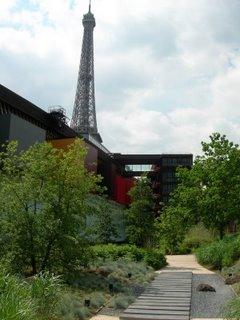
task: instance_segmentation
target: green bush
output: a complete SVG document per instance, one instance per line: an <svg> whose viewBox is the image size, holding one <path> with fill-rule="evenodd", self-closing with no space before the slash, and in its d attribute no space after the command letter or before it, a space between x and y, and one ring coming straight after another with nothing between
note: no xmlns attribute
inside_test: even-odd
<svg viewBox="0 0 240 320"><path fill-rule="evenodd" d="M165 257L162 252L156 249L152 249L154 250L149 250L145 252L144 260L146 263L146 264L150 266L156 270L163 268L167 264L166 261Z"/></svg>
<svg viewBox="0 0 240 320"><path fill-rule="evenodd" d="M103 259L104 260L110 259L113 260L117 260L120 258L128 258L135 261L139 261L143 260L144 254L144 250L136 247L135 245L124 245L109 244L105 245L96 245L92 247L92 249L94 257Z"/></svg>
<svg viewBox="0 0 240 320"><path fill-rule="evenodd" d="M126 309L130 304L134 302L135 298L133 295L125 295L121 293L117 295L110 300L109 307L116 309Z"/></svg>
<svg viewBox="0 0 240 320"><path fill-rule="evenodd" d="M230 267L236 260L240 258L240 237L232 236L226 236L224 239L216 241L208 245L199 248L196 252L196 256L199 263L221 270L224 267Z"/></svg>
<svg viewBox="0 0 240 320"><path fill-rule="evenodd" d="M81 307L75 308L74 315L77 319L81 320L85 319L89 317L91 313L89 309L89 308L82 306L84 307Z"/></svg>
<svg viewBox="0 0 240 320"><path fill-rule="evenodd" d="M187 254L190 253L196 249L211 243L215 240L213 233L207 229L206 228L202 223L200 223L189 230L183 241L179 246L179 253L183 254Z"/></svg>
<svg viewBox="0 0 240 320"><path fill-rule="evenodd" d="M166 261L163 253L156 249L147 249L139 248L134 245L121 245L110 244L106 245L97 245L92 247L93 254L97 260L97 258L105 260L111 260L115 261L122 258L125 258L136 262L143 261L148 265L156 269L160 269L166 265Z"/></svg>
<svg viewBox="0 0 240 320"><path fill-rule="evenodd" d="M99 308L103 305L105 301L105 297L104 297L103 293L99 292L95 292L90 295L91 305L91 307L95 308Z"/></svg>

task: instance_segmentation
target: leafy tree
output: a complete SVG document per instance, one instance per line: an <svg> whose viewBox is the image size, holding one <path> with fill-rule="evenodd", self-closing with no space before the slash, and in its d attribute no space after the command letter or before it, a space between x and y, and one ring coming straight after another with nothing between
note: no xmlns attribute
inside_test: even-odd
<svg viewBox="0 0 240 320"><path fill-rule="evenodd" d="M5 151L0 154L0 165L2 169L0 173L0 218L2 223L1 236L0 240L4 246L12 265L18 270L27 271L31 270L32 274L48 269L62 272L64 268L73 268L83 263L83 259L86 255L87 236L85 231L86 215L86 198L89 193L96 190L99 178L87 172L84 166L86 151L81 140L77 140L66 151L54 149L49 143L36 144L26 151L17 153L17 143L11 143L7 145Z"/></svg>
<svg viewBox="0 0 240 320"><path fill-rule="evenodd" d="M240 152L238 146L227 139L225 135L221 136L219 133L215 133L210 136L210 143L203 142L202 145L204 154L200 157L197 158L196 163L200 166L202 166L202 176L201 174L203 191L202 214L202 219L205 225L209 227L216 228L219 232L220 238L222 238L225 230L231 221L238 220L240 205Z"/></svg>
<svg viewBox="0 0 240 320"><path fill-rule="evenodd" d="M176 173L178 178L178 186L172 193L169 203L164 207L161 215L158 219L157 225L158 229L158 235L162 246L165 246L170 253L174 253L178 244L182 242L189 228L198 223L201 219L202 187L202 182L200 176L201 168L199 165L195 164L191 170L184 168L178 168Z"/></svg>
<svg viewBox="0 0 240 320"><path fill-rule="evenodd" d="M238 146L229 141L224 134L222 137L219 133L213 133L210 137L210 142L202 142L203 155L197 157L191 170L184 168L178 168L177 173L179 182L178 186L172 194L169 204L165 207L158 226L159 228L160 238L163 238L171 250L181 242L189 228L199 222L203 222L206 227L218 230L220 238L222 238L226 229L231 221L236 221L239 219L240 197L240 152Z"/></svg>
<svg viewBox="0 0 240 320"><path fill-rule="evenodd" d="M155 225L154 202L153 193L150 184L149 180L145 177L141 177L136 183L129 193L131 197L132 201L130 207L126 212L126 222L127 226L126 229L126 233L130 243L135 244L142 247L148 247L152 245L154 240L155 234Z"/></svg>

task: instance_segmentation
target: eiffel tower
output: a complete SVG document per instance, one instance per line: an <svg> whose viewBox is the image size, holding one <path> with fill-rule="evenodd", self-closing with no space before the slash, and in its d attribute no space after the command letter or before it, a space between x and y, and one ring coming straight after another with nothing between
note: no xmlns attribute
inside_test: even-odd
<svg viewBox="0 0 240 320"><path fill-rule="evenodd" d="M91 11L91 0L90 0L89 5L89 9L88 13L84 15L82 20L84 28L84 33L83 38L81 58L78 76L77 87L75 98L73 113L71 121L71 128L73 129L81 135L91 135L96 140L101 143L102 141L100 134L98 132L96 116L95 99L94 71L94 51L93 32L96 25L94 16Z"/></svg>

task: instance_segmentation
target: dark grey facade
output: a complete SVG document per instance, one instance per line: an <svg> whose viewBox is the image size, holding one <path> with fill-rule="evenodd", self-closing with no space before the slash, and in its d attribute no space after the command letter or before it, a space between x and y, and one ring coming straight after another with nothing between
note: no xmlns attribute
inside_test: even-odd
<svg viewBox="0 0 240 320"><path fill-rule="evenodd" d="M10 114L4 114L0 115L0 139L1 145L7 141L17 141L18 143L19 150L24 150L28 148L32 145L37 142L42 142L46 140L46 130L35 125L13 114L9 113Z"/></svg>
<svg viewBox="0 0 240 320"><path fill-rule="evenodd" d="M19 143L19 149L22 150L27 148L37 142L41 142L45 140L68 138L73 138L78 136L76 132L70 128L65 122L59 122L57 118L52 113L48 113L33 104L0 84L0 145L8 141L17 140Z"/></svg>

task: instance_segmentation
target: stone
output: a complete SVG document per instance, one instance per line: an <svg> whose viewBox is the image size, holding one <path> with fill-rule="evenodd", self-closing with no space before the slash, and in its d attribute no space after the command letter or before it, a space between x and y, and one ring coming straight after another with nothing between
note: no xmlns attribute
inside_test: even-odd
<svg viewBox="0 0 240 320"><path fill-rule="evenodd" d="M210 285L206 284L201 284L197 287L197 291L202 292L216 292L215 288Z"/></svg>

